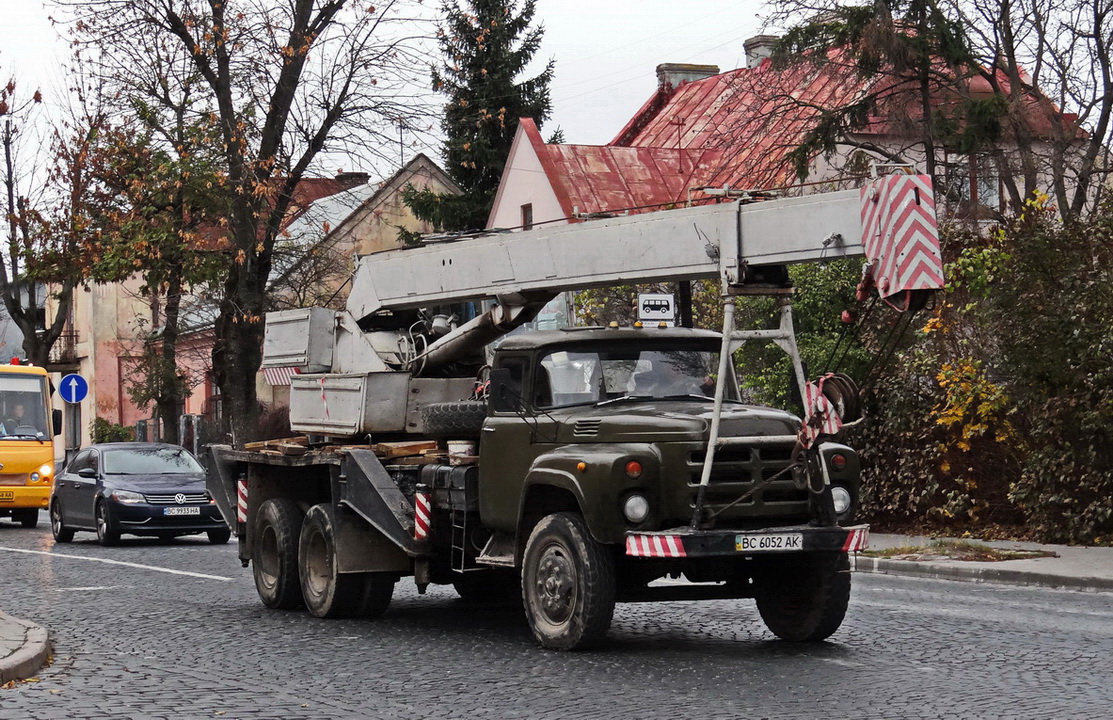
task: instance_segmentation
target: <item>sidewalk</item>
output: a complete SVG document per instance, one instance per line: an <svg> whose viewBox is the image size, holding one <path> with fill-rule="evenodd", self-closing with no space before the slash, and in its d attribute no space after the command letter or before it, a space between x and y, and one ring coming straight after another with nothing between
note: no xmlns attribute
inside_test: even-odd
<svg viewBox="0 0 1113 720"><path fill-rule="evenodd" d="M857 571L940 579L1001 583L1089 591L1113 591L1113 547L1068 546L1006 541L983 541L972 539L977 543L1004 550L1032 550L1054 552L1058 557L1050 557L984 562L941 558L928 560L901 560L860 555L852 558L852 568ZM871 533L869 551L908 546L929 546L936 538Z"/></svg>
<svg viewBox="0 0 1113 720"><path fill-rule="evenodd" d="M995 548L1014 550L1039 550L1053 552L1057 557L982 562L942 558L926 560L904 560L870 557L860 554L852 557L852 567L855 571L938 579L992 582L1016 585L1061 588L1072 590L1113 592L1113 547L1081 547L1005 541L975 541ZM45 629L28 622L14 618L0 611L0 685L15 679L23 679L34 675L45 663L52 649ZM878 550L910 546L929 546L934 538L871 533L869 550Z"/></svg>
<svg viewBox="0 0 1113 720"><path fill-rule="evenodd" d="M46 663L51 651L51 647L47 631L38 625L12 617L0 610L0 686L12 680L22 679L32 676Z"/></svg>

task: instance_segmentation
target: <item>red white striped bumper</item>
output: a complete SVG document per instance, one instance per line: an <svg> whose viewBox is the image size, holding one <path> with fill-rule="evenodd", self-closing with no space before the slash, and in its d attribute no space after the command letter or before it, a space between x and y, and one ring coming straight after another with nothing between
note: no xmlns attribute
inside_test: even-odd
<svg viewBox="0 0 1113 720"><path fill-rule="evenodd" d="M856 552L867 548L869 540L869 525L860 525L847 528L833 527L792 526L750 530L718 530L691 532L686 529L643 533L627 532L625 553L628 557L649 558L674 558L732 556L771 552Z"/></svg>

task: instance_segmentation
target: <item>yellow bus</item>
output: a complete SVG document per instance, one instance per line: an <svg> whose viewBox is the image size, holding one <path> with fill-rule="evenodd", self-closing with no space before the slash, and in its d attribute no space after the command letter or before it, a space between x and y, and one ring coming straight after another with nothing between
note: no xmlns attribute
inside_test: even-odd
<svg viewBox="0 0 1113 720"><path fill-rule="evenodd" d="M40 509L48 508L55 471L53 436L61 429L51 407L49 374L43 367L21 364L15 358L10 364L0 364L0 517L9 516L27 529L37 526Z"/></svg>

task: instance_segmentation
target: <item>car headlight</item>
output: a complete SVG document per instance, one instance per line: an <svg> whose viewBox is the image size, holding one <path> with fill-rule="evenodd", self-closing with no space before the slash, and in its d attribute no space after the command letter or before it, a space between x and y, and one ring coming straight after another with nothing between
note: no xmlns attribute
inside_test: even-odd
<svg viewBox="0 0 1113 720"><path fill-rule="evenodd" d="M831 490L835 513L841 515L848 511L852 504L852 497L848 489L840 485L832 485Z"/></svg>
<svg viewBox="0 0 1113 720"><path fill-rule="evenodd" d="M40 476L38 472L32 472L30 475L30 480L33 482L37 482L40 478Z"/></svg>
<svg viewBox="0 0 1113 720"><path fill-rule="evenodd" d="M38 472L43 476L49 476L53 474L53 467L49 464L44 464L39 468Z"/></svg>
<svg viewBox="0 0 1113 720"><path fill-rule="evenodd" d="M122 490L116 490L112 492L110 497L114 500L121 503L128 504L140 503L145 502L145 497L140 493Z"/></svg>
<svg viewBox="0 0 1113 720"><path fill-rule="evenodd" d="M632 494L626 498L623 504L623 513L627 520L633 523L639 523L643 521L647 518L649 511L649 504L646 498L637 494Z"/></svg>

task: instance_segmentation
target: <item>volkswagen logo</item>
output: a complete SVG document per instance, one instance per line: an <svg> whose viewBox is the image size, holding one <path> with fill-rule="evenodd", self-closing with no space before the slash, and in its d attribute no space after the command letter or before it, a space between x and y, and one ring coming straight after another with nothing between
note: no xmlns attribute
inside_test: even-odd
<svg viewBox="0 0 1113 720"><path fill-rule="evenodd" d="M182 493L177 493L174 497L174 501L178 504L184 504L186 501L186 495Z"/></svg>

